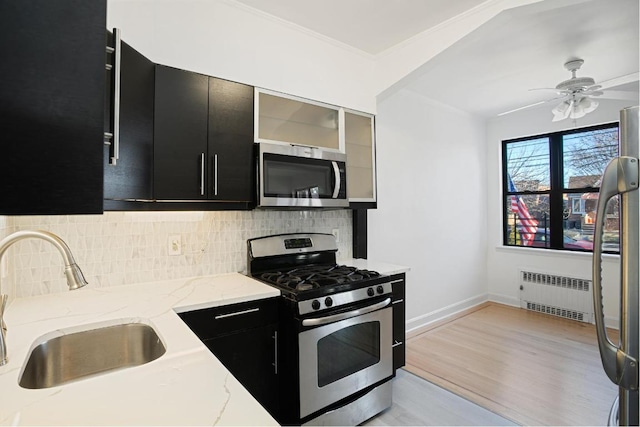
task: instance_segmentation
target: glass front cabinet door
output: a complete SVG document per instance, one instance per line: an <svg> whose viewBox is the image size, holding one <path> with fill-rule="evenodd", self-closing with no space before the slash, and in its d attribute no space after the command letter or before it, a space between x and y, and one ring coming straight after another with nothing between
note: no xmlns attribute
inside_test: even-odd
<svg viewBox="0 0 640 427"><path fill-rule="evenodd" d="M345 137L347 160L347 192L350 202L376 202L376 179L375 156L375 137L374 116L369 114L348 110L345 113Z"/></svg>
<svg viewBox="0 0 640 427"><path fill-rule="evenodd" d="M343 109L339 107L301 98L260 89L256 89L256 121L255 132L256 142L282 143L316 147L344 152L342 124Z"/></svg>

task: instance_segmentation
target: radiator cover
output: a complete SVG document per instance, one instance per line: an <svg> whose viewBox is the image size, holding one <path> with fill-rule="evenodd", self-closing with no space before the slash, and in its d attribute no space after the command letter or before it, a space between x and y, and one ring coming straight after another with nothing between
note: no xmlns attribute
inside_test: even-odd
<svg viewBox="0 0 640 427"><path fill-rule="evenodd" d="M522 308L587 323L593 323L593 299L591 289L592 283L590 279L577 278L527 270L519 270L520 302Z"/></svg>

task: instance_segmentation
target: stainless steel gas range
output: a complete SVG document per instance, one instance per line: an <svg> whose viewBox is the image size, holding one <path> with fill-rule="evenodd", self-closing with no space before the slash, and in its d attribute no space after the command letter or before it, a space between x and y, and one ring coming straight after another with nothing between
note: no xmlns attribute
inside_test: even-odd
<svg viewBox="0 0 640 427"><path fill-rule="evenodd" d="M277 347L279 353L277 370L280 378L281 416L279 423L313 425L356 425L391 406L391 380L393 376L391 284L389 277L374 272L336 264L337 245L333 235L313 233L276 235L248 240L248 266L250 275L281 290L281 319Z"/></svg>

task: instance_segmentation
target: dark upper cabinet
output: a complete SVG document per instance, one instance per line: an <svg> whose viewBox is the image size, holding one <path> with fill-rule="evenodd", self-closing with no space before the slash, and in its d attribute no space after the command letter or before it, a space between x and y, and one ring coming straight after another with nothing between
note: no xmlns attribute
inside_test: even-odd
<svg viewBox="0 0 640 427"><path fill-rule="evenodd" d="M154 155L154 197L159 200L191 200L206 199L207 195L206 189L208 106L208 93L209 77L204 75L164 66L156 65L155 90Z"/></svg>
<svg viewBox="0 0 640 427"><path fill-rule="evenodd" d="M153 172L153 129L155 64L128 44L122 40L120 59L120 91L117 95L113 89L115 70L107 70L107 84L105 114L105 129L114 134L112 118L114 97L119 96L119 128L115 131L119 133L119 158L114 162L109 160L113 155L113 146L104 146L104 200L151 200L153 196L152 192ZM107 31L108 45L113 46L113 34ZM110 208L105 201L105 211ZM116 55L112 54L110 64Z"/></svg>
<svg viewBox="0 0 640 427"><path fill-rule="evenodd" d="M253 156L254 118L254 87L226 80L210 77L209 82L209 114L208 147L209 157L212 161L209 199L225 201L243 201L250 202L255 199Z"/></svg>
<svg viewBox="0 0 640 427"><path fill-rule="evenodd" d="M101 213L103 208L103 139L104 125L106 0L87 1L83 0L21 0L0 2L0 37L3 41L2 56L0 63L0 127L2 154L0 158L0 214L62 214Z"/></svg>
<svg viewBox="0 0 640 427"><path fill-rule="evenodd" d="M234 205L234 208L247 208L254 199L253 136L253 87L161 65L157 65L155 85L154 164L154 196L156 200L207 201L241 203L245 205Z"/></svg>

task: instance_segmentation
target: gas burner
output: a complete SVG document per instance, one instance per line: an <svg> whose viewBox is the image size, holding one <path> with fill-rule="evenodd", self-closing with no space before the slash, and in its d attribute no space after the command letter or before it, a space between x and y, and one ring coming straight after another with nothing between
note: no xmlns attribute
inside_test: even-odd
<svg viewBox="0 0 640 427"><path fill-rule="evenodd" d="M294 286L294 288L298 291L305 291L313 289L318 287L319 286L311 282L301 282Z"/></svg>
<svg viewBox="0 0 640 427"><path fill-rule="evenodd" d="M314 265L313 264L300 266L284 271L277 271L262 273L259 278L275 285L299 293L319 288L349 284L381 276L376 271L362 270L349 266L334 264L326 264Z"/></svg>

